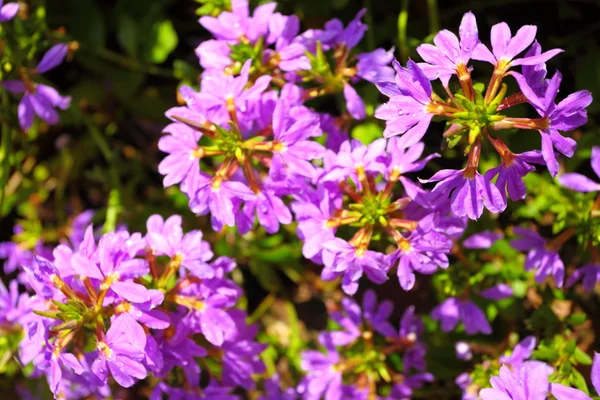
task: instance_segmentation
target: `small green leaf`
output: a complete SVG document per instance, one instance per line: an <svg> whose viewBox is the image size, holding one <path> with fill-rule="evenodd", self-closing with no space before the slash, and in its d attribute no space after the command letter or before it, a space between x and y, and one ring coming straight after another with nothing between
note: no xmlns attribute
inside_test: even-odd
<svg viewBox="0 0 600 400"><path fill-rule="evenodd" d="M178 46L178 37L171 21L165 20L155 24L153 27L154 40L147 53L145 56L146 60L158 64L164 62L172 51Z"/></svg>

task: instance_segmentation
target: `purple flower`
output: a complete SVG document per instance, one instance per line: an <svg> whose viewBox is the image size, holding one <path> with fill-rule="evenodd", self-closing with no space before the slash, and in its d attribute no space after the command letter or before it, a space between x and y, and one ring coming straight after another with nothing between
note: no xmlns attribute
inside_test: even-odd
<svg viewBox="0 0 600 400"><path fill-rule="evenodd" d="M552 275L558 287L562 287L564 279L564 265L557 251L547 246L547 242L536 232L520 227L514 227L514 233L522 238L511 241L511 246L516 249L523 252L527 252L527 256L524 267L528 271L533 269L537 269L535 276L535 281L540 285L548 276Z"/></svg>
<svg viewBox="0 0 600 400"><path fill-rule="evenodd" d="M363 120L366 116L366 112L365 105L362 99L351 85L347 83L344 84L343 92L348 112L353 118L357 120Z"/></svg>
<svg viewBox="0 0 600 400"><path fill-rule="evenodd" d="M231 226L235 226L235 215L241 202L247 200L253 200L256 196L244 183L236 181L223 181L221 177L211 177L193 168L182 186L182 191L190 197L190 207L193 212L202 215L206 215L210 210L213 229L220 230L223 225Z"/></svg>
<svg viewBox="0 0 600 400"><path fill-rule="evenodd" d="M404 290L409 290L413 288L416 279L414 271L429 275L437 271L438 267L444 269L448 267L449 263L447 255L450 251L452 247L452 242L447 236L440 232L435 231L435 219L433 213L427 217L422 219L416 229L406 238L402 240L397 240L398 249L385 258L392 265L397 263L397 274L400 285Z"/></svg>
<svg viewBox="0 0 600 400"><path fill-rule="evenodd" d="M467 361L471 360L473 355L470 347L469 344L463 341L460 341L455 343L455 347L456 355L459 360Z"/></svg>
<svg viewBox="0 0 600 400"><path fill-rule="evenodd" d="M361 21L367 10L362 8L357 14L353 20L344 28L343 24L338 18L328 21L325 25L325 30L321 31L319 35L315 37L316 40L320 40L326 47L326 48L338 45L343 45L350 49L356 46L360 41L369 27Z"/></svg>
<svg viewBox="0 0 600 400"><path fill-rule="evenodd" d="M431 159L441 157L436 152L420 160L419 159L422 155L425 146L424 143L420 142L408 147L403 146L400 138L393 137L388 140L386 149L389 159L387 166L387 179L399 179L404 186L412 186L412 182L402 176L407 173L421 171Z"/></svg>
<svg viewBox="0 0 600 400"><path fill-rule="evenodd" d="M323 146L309 139L320 134L318 116L309 114L305 118L293 119L290 114L291 106L284 100L280 100L275 107L272 120L274 141L274 146L272 162L269 174L273 180L281 180L290 175L300 175L311 179L315 177L315 168L309 161L322 157L325 150Z"/></svg>
<svg viewBox="0 0 600 400"><path fill-rule="evenodd" d="M577 144L573 139L562 137L558 130L568 131L578 128L587 122L587 113L585 109L592 101L591 92L583 90L569 95L556 106L555 101L563 75L557 71L548 83L548 87L543 97L539 96L528 84L524 76L517 73L512 73L526 98L543 118L539 130L542 137L542 154L552 176L556 176L558 169L558 164L553 148L570 158L574 153Z"/></svg>
<svg viewBox="0 0 600 400"><path fill-rule="evenodd" d="M292 208L296 216L298 223L297 234L304 242L302 250L303 256L309 259L319 257L323 249L323 244L334 238L336 228L328 224L328 221L334 216L335 208L330 198L329 192L324 189L320 189L322 196L315 201L297 201L292 204Z"/></svg>
<svg viewBox="0 0 600 400"><path fill-rule="evenodd" d="M298 396L297 392L295 388L290 388L283 390L280 386L280 378L278 374L276 374L266 380L265 381L265 393L259 397L259 400L297 400Z"/></svg>
<svg viewBox="0 0 600 400"><path fill-rule="evenodd" d="M164 176L163 185L167 187L181 182L185 179L192 168L199 168L199 159L202 155L202 151L198 144L202 134L197 130L191 128L181 123L173 123L164 128L163 132L169 134L160 138L158 145L159 149L169 155L160 162L157 170Z"/></svg>
<svg viewBox="0 0 600 400"><path fill-rule="evenodd" d="M202 240L202 232L197 230L189 232L184 235L181 227L182 221L180 216L176 215L170 216L165 222L160 215L152 215L147 222L147 234L145 238L154 255L165 255L170 257L188 270L195 276L202 279L212 278L214 275L214 269L206 263L214 256L208 243Z"/></svg>
<svg viewBox="0 0 600 400"><path fill-rule="evenodd" d="M256 374L261 374L265 372L265 367L259 355L266 349L267 345L256 342L255 338L258 332L258 327L255 325L247 325L245 321L248 315L240 310L229 310L230 318L234 321L236 328L228 333L225 338L222 348L224 353L223 360L223 383L227 386L240 386L248 390L253 388L255 384L252 376Z"/></svg>
<svg viewBox="0 0 600 400"><path fill-rule="evenodd" d="M463 243L463 246L468 249L487 249L491 247L495 242L499 240L503 237L502 233L494 232L487 230L472 235L465 239Z"/></svg>
<svg viewBox="0 0 600 400"><path fill-rule="evenodd" d="M385 173L386 168L384 159L381 157L385 153L386 139L379 139L366 146L357 141L348 141L343 143L335 157L335 161L319 179L322 181L340 182L344 181L349 177L360 188L361 182L359 175L364 173L381 174Z"/></svg>
<svg viewBox="0 0 600 400"><path fill-rule="evenodd" d="M479 294L484 298L496 301L505 299L511 297L513 294L513 289L508 285L503 283L491 287L484 290Z"/></svg>
<svg viewBox="0 0 600 400"><path fill-rule="evenodd" d="M467 66L473 52L479 43L477 23L475 17L471 12L467 12L463 16L459 30L460 42L454 33L447 30L440 31L434 38L434 45L428 44L423 44L417 47L417 52L427 62L419 65L431 81L439 77L444 86L448 86L448 82L452 75L468 73Z"/></svg>
<svg viewBox="0 0 600 400"><path fill-rule="evenodd" d="M207 16L200 18L199 23L206 29L214 35L218 40L226 40L232 42L237 42L240 38L245 38L253 44L261 36L263 36L267 34L270 19L273 15L274 11L276 7L276 3L268 3L260 6L255 9L252 17L249 16L248 0L232 0L232 12L224 11L216 18Z"/></svg>
<svg viewBox="0 0 600 400"><path fill-rule="evenodd" d="M486 179L491 181L496 175L497 177L495 185L506 203L506 192L509 196L513 201L523 200L526 196L526 187L522 179L525 176L530 172L535 171L535 167L530 163L543 164L544 162L541 152L536 150L519 154L515 154L508 152L504 155L502 162L500 165L487 171L484 175Z"/></svg>
<svg viewBox="0 0 600 400"><path fill-rule="evenodd" d="M569 278L565 286L570 287L578 281L582 279L584 290L592 292L600 280L600 264L595 263L591 263L577 269Z"/></svg>
<svg viewBox="0 0 600 400"><path fill-rule="evenodd" d="M538 96L543 97L548 86L546 79L547 69L546 64L544 62L531 65L522 65L522 75L524 76L527 83ZM542 52L541 45L536 41L526 53L525 58L530 57L539 56Z"/></svg>
<svg viewBox="0 0 600 400"><path fill-rule="evenodd" d="M239 233L243 235L247 233L254 227L255 214L260 225L264 227L267 232L272 234L277 232L281 224L286 225L292 222L292 215L288 207L283 201L281 197L282 192L276 182L267 182L263 181L263 186L254 199L246 201L240 213L236 214L236 222Z"/></svg>
<svg viewBox="0 0 600 400"><path fill-rule="evenodd" d="M225 309L232 307L240 296L240 289L231 281L223 279L212 279L201 283L200 285L193 285L186 288L181 293L191 298L195 306L193 311L188 315L189 322L189 326L196 331L201 332L205 337L207 341L216 346L221 346L228 336L232 335L237 330L235 322L230 316Z"/></svg>
<svg viewBox="0 0 600 400"><path fill-rule="evenodd" d="M426 367L425 354L426 356L426 346L420 339L424 331L424 325L420 318L416 316L414 306L409 306L403 314L399 325L398 338L407 341L411 344L405 352L403 357L404 361L404 371L407 372L413 369L420 372L424 371Z"/></svg>
<svg viewBox="0 0 600 400"><path fill-rule="evenodd" d="M340 362L339 356L333 346L326 346L326 354L312 350L301 352L301 368L307 373L298 387L303 399L308 400L318 400L323 398L326 400L338 400L342 398L342 373L334 367Z"/></svg>
<svg viewBox="0 0 600 400"><path fill-rule="evenodd" d="M499 360L501 364L510 366L514 371L518 371L523 365L531 356L536 347L537 342L535 336L528 336L520 342L515 346L512 352L509 356L505 355L501 356Z"/></svg>
<svg viewBox="0 0 600 400"><path fill-rule="evenodd" d="M12 280L9 284L8 290L2 281L0 279L0 325L6 323L10 324L17 323L23 325L29 317L28 315L33 310L32 305L32 300L28 294L26 293L19 294L18 283L16 280Z"/></svg>
<svg viewBox="0 0 600 400"><path fill-rule="evenodd" d="M436 173L430 179L422 182L438 182L430 194L430 201L435 205L445 202L451 194L450 202L453 214L459 217L466 216L473 220L477 219L482 215L484 206L491 212L496 213L502 212L506 208L506 204L501 193L498 189L491 181L470 168L460 170L442 170Z"/></svg>
<svg viewBox="0 0 600 400"><path fill-rule="evenodd" d="M14 80L2 82L2 85L8 90L14 93L25 93L20 102L18 108L18 114L20 125L23 130L27 130L33 125L34 115L37 115L43 120L49 124L56 124L59 119L58 115L54 108L67 109L70 104L71 98L61 96L53 87L38 83L31 83L27 85L23 82ZM44 73L56 67L63 61L66 56L68 49L67 44L57 44L48 50L35 69L37 73Z"/></svg>
<svg viewBox="0 0 600 400"><path fill-rule="evenodd" d="M553 383L549 383L548 377L552 372L552 368L542 363L534 363L530 364L526 363L518 370L513 372L506 366L501 366L499 377L492 377L490 381L492 388L488 388L480 390L480 396L482 400L505 400L509 399L518 400L545 400L548 396L549 392L558 400L591 400L591 398L581 391L559 384Z"/></svg>
<svg viewBox="0 0 600 400"><path fill-rule="evenodd" d="M471 58L476 60L488 62L494 65L502 75L511 67L521 65L537 65L543 63L563 51L560 49L554 49L538 55L527 55L521 58L515 58L534 42L538 27L531 25L522 26L513 37L509 27L504 21L493 26L491 30L491 38L492 52L483 43L479 43L475 48L472 54Z"/></svg>
<svg viewBox="0 0 600 400"><path fill-rule="evenodd" d="M393 308L393 303L389 300L385 300L378 304L377 303L377 297L374 290L368 290L363 296L362 305L364 317L375 331L384 336L389 337L395 336L395 330L388 320L392 314Z"/></svg>
<svg viewBox="0 0 600 400"><path fill-rule="evenodd" d="M50 363L50 369L48 375L48 381L50 389L55 395L58 395L58 388L59 384L63 378L63 367L65 367L80 375L84 372L84 369L80 363L74 355L70 353L62 353L57 348L51 352Z"/></svg>
<svg viewBox="0 0 600 400"><path fill-rule="evenodd" d="M335 238L323 244L324 249L323 260L325 267L321 275L323 280L332 280L338 277L342 276L342 288L346 294L352 295L358 290L358 281L364 272L370 280L376 283L384 283L387 279L387 270L385 267L384 256L380 253L356 248L347 242L339 238Z"/></svg>
<svg viewBox="0 0 600 400"><path fill-rule="evenodd" d="M250 101L257 101L262 93L266 90L271 80L270 76L264 75L260 77L255 81L254 85L247 89L246 86L249 81L249 75L251 64L251 59L244 63L239 76L235 77L231 75L219 76L208 75L202 79L201 90L196 96L196 100L205 107L210 108L217 106L224 110L228 110L232 106L240 113L244 113L248 111Z"/></svg>
<svg viewBox="0 0 600 400"><path fill-rule="evenodd" d="M124 387L130 387L135 383L135 379L143 379L147 376L147 372L141 361L143 360L146 343L146 335L143 329L132 317L127 314L122 314L114 318L104 340L97 343L98 351L98 357L92 365L92 370L97 377L103 382L107 381L109 371L117 383Z"/></svg>
<svg viewBox="0 0 600 400"><path fill-rule="evenodd" d="M333 311L330 315L330 319L339 325L343 330L330 331L322 332L319 336L319 342L325 346L328 342L335 346L345 346L352 343L362 335L361 326L362 322L360 306L349 297L344 297L341 302L342 310L338 311Z"/></svg>
<svg viewBox="0 0 600 400"><path fill-rule="evenodd" d="M387 51L381 48L380 48L368 53L362 53L357 55L358 62L356 65L356 75L361 78L372 83L385 82L392 82L394 79L394 70L389 66L393 59L394 48Z"/></svg>
<svg viewBox="0 0 600 400"><path fill-rule="evenodd" d="M17 3L11 3L3 4L4 0L0 0L0 23L6 22L6 21L10 20L15 17L19 10L19 4Z"/></svg>
<svg viewBox="0 0 600 400"><path fill-rule="evenodd" d="M600 394L600 354L594 351L594 355L591 373L591 380L596 392Z"/></svg>
<svg viewBox="0 0 600 400"><path fill-rule="evenodd" d="M416 374L406 378L402 383L394 385L388 397L382 398L382 400L409 400L413 398L413 389L419 389L424 387L426 383L432 383L435 379L433 375L429 373L422 373L420 374Z"/></svg>
<svg viewBox="0 0 600 400"><path fill-rule="evenodd" d="M431 83L417 64L409 60L406 68L402 68L395 59L392 63L396 73L395 83L389 82L381 82L376 85L382 93L390 98L389 102L376 109L375 117L386 121L386 127L383 134L387 138L397 135L402 135L400 146L406 148L417 143L424 136L434 114L430 111L432 104L432 90Z"/></svg>
<svg viewBox="0 0 600 400"><path fill-rule="evenodd" d="M461 300L453 297L446 300L432 310L431 317L441 323L441 329L445 332L449 332L455 329L458 323L462 321L465 327L465 332L469 335L474 335L478 333L491 334L492 332L491 328L484 313L473 303L467 300Z"/></svg>
<svg viewBox="0 0 600 400"><path fill-rule="evenodd" d="M578 192L593 192L600 191L600 183L595 182L583 175L576 173L567 173L560 176L558 180L561 185ZM597 176L600 177L600 147L595 146L592 148L591 163L592 168Z"/></svg>

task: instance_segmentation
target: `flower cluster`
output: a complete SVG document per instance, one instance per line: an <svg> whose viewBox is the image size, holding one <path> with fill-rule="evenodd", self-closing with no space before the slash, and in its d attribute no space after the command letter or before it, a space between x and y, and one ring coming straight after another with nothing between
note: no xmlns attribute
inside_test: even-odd
<svg viewBox="0 0 600 400"><path fill-rule="evenodd" d="M166 221L156 214L148 219L146 235L123 230L102 235L96 242L91 225L87 228L82 242L75 248L62 243L53 250L54 262L37 255L31 264L24 266L30 284L36 294L31 300L29 320L24 326L25 337L20 344L20 359L23 364L33 363L34 374L46 374L51 391L58 397L109 396L113 380L121 387L129 387L151 374L162 380L153 391L173 395L176 391L189 396L205 396L216 399L238 386L250 389L254 383L250 376L264 369L258 355L265 347L255 342L256 328L245 323L245 312L234 308L242 290L226 275L235 268L235 263L229 258L218 258L211 262L213 255L200 230L183 233L180 216L171 216ZM208 368L220 368L221 374L212 373L208 386L200 388L200 358Z"/></svg>
<svg viewBox="0 0 600 400"><path fill-rule="evenodd" d="M503 22L493 26L491 32L491 50L480 41L475 16L468 12L462 19L459 38L447 30L440 31L434 39L434 44L424 44L416 48L424 63L408 62L406 68L394 61L396 76L394 82L381 82L376 85L390 100L376 111L375 116L386 121L385 137L399 136L405 146L417 143L425 135L433 117L441 117L448 120L448 126L444 136L451 148L463 142L468 156L465 168L460 170L441 170L426 182L437 182L431 193L430 200L434 205L450 201L453 215L478 219L485 208L494 213L502 212L506 207L507 194L513 200L524 199L526 192L522 178L535 168L532 164L546 164L552 176L557 176L558 166L555 150L568 157L574 154L576 143L573 139L562 136L559 131L569 131L581 126L587 121L586 107L593 101L589 91L574 92L556 105L556 99L562 76L558 71L547 80L545 62L562 51L558 49L543 52L535 40L536 26L523 26L513 37L507 24ZM499 137L500 131L513 128L539 131L541 136L541 149L518 154L513 153ZM478 168L484 141L489 142L501 158L501 164L481 175ZM471 60L485 61L493 65L494 69L487 88L473 82ZM529 103L541 117L537 119L508 117L500 112L520 103ZM507 96L507 86L502 80L513 76L521 91ZM432 81L440 80L447 95L446 100L432 90ZM454 76L458 81L461 90L453 94L450 83ZM520 66L520 73L513 69Z"/></svg>
<svg viewBox="0 0 600 400"><path fill-rule="evenodd" d="M311 350L302 353L302 368L307 374L297 388L303 399L314 400L324 398L328 400L343 399L371 399L377 382L382 380L392 386L388 396L375 398L383 400L398 400L411 398L413 389L420 388L425 384L433 381L433 376L426 372L425 355L426 347L421 339L424 329L422 322L415 314L413 306L406 309L397 330L387 321L393 310L393 304L387 299L379 303L374 291L366 291L363 297L362 308L350 298L344 298L341 303L341 309L331 312L330 317L341 329L323 332L318 339L327 353ZM403 352L402 370L398 370L390 360L390 356L396 356Z"/></svg>
<svg viewBox="0 0 600 400"><path fill-rule="evenodd" d="M347 118L318 113L304 104L307 100L339 92L345 93L349 118L365 118L365 106L351 84L361 79L373 82L391 77L393 73L389 65L392 55L382 49L352 57L351 50L358 44L367 27L360 21L363 11L346 27L337 19L327 23L324 30L310 30L300 34L298 19L294 16L286 16L274 12L275 3L260 5L250 16L247 0L233 0L231 12L227 11L216 17L202 17L199 22L217 38L202 42L196 52L204 69L199 92L189 87L182 87L179 94L187 106L171 108L166 115L174 122L165 129L159 148L169 155L158 165L166 186L180 183L181 189L188 197L191 210L200 215L210 213L214 230L220 230L224 225L236 226L242 235L252 229L256 219L270 233L276 233L281 224L291 224L292 216L285 200L290 194L302 192L318 175L314 162L324 156L326 148L315 140L325 132L329 134L326 141L327 148L337 149L346 137ZM331 55L335 61L333 68L327 59Z"/></svg>
<svg viewBox="0 0 600 400"><path fill-rule="evenodd" d="M446 268L449 264L447 256L453 246L451 238L462 233L463 223L447 217L447 210L428 208L428 202L420 203L425 192L404 174L422 170L429 159L439 156L435 154L420 159L424 147L421 142L408 148L402 147L396 137L387 142L382 138L367 146L355 141L344 142L337 153L329 151L325 158L325 163L313 189L298 196L292 206L298 222L298 235L304 241L303 256L326 265L321 276L327 281L341 276L344 292L351 294L357 291L359 278L364 274L371 280L377 283L385 282L389 269L396 267L399 284L407 291L415 285L415 271L426 274L433 274L439 267Z"/></svg>

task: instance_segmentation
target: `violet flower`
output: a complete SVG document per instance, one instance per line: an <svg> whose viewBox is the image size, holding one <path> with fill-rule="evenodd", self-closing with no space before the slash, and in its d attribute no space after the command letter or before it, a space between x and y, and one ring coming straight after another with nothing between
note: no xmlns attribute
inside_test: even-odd
<svg viewBox="0 0 600 400"><path fill-rule="evenodd" d="M431 80L439 78L444 86L448 86L449 79L454 75L467 72L467 66L473 52L479 43L477 23L475 17L472 12L468 12L463 15L459 29L460 42L454 33L447 30L440 31L434 38L434 45L428 44L423 44L417 47L417 52L426 62L419 65L427 77Z"/></svg>
<svg viewBox="0 0 600 400"><path fill-rule="evenodd" d="M181 123L173 123L164 128L163 132L169 134L159 139L158 146L161 151L169 154L158 164L158 171L164 176L163 185L166 187L179 183L185 179L192 168L199 168L199 159L202 153L198 145L201 135L199 131L191 128Z"/></svg>
<svg viewBox="0 0 600 400"><path fill-rule="evenodd" d="M312 179L315 175L315 168L309 161L322 157L325 150L323 146L308 139L321 134L319 127L319 120L317 116L309 115L305 118L295 119L290 114L290 105L284 100L280 100L275 107L272 120L274 141L274 148L272 162L269 174L274 181L281 180L290 175L298 175Z"/></svg>
<svg viewBox="0 0 600 400"><path fill-rule="evenodd" d="M513 201L523 200L526 196L526 185L521 179L529 173L535 171L535 167L531 165L532 163L539 164L544 164L544 159L541 152L536 150L517 154L506 154L501 164L487 171L484 175L486 180L491 181L496 175L497 177L495 184L506 203L506 192Z"/></svg>
<svg viewBox="0 0 600 400"><path fill-rule="evenodd" d="M358 54L356 57L358 61L356 65L356 75L361 78L372 83L385 82L392 82L394 79L394 72L393 68L389 66L394 58L394 47L387 51L381 48L379 48L371 52Z"/></svg>
<svg viewBox="0 0 600 400"><path fill-rule="evenodd" d="M594 356L592 365L591 376L591 380L594 387L597 393L600 394L600 354L596 352L594 352Z"/></svg>
<svg viewBox="0 0 600 400"><path fill-rule="evenodd" d="M141 362L144 357L144 353L146 344L146 334L141 326L132 317L127 314L122 314L114 318L104 340L98 342L98 357L92 365L92 370L97 377L103 382L107 381L109 371L117 383L124 387L130 387L135 383L135 379L144 379L147 375L147 371Z"/></svg>
<svg viewBox="0 0 600 400"><path fill-rule="evenodd" d="M342 373L334 367L340 362L340 357L336 350L331 345L326 347L326 354L312 350L305 351L301 353L301 367L306 373L298 388L299 392L304 400L318 400L322 398L326 400L337 400L342 398Z"/></svg>
<svg viewBox="0 0 600 400"><path fill-rule="evenodd" d="M537 269L535 276L535 281L540 285L548 276L552 275L559 289L563 285L565 270L564 265L558 253L555 249L549 248L545 239L535 232L521 227L514 227L514 233L522 238L511 241L511 246L517 250L528 253L527 255L524 267L526 271Z"/></svg>
<svg viewBox="0 0 600 400"><path fill-rule="evenodd" d="M508 399L521 400L546 400L550 392L557 400L591 400L591 398L579 390L555 383L549 383L548 378L553 369L544 364L537 364L529 365L525 364L518 370L513 372L506 366L502 366L498 377L492 377L490 381L492 388L485 388L480 391L481 400L504 400Z"/></svg>
<svg viewBox="0 0 600 400"><path fill-rule="evenodd" d="M531 65L522 65L521 72L527 83L538 96L543 97L548 86L546 78L547 72L546 64L544 62ZM542 52L541 45L536 41L526 53L524 57L531 57L540 55Z"/></svg>
<svg viewBox="0 0 600 400"><path fill-rule="evenodd" d="M577 281L582 280L583 285L583 289L590 292L594 290L598 282L600 282L600 264L596 263L590 263L576 269L574 273L570 276L566 283L566 287L570 287L576 283Z"/></svg>
<svg viewBox="0 0 600 400"><path fill-rule="evenodd" d="M452 247L452 242L447 236L440 232L435 231L434 215L431 214L420 221L416 229L406 238L402 241L397 243L399 249L385 257L391 266L397 263L397 274L400 285L404 290L411 290L414 286L416 279L414 271L424 274L431 275L440 268L444 269L448 267L449 263L447 255L450 251Z"/></svg>
<svg viewBox="0 0 600 400"><path fill-rule="evenodd" d="M469 335L474 335L478 333L487 334L493 333L484 313L473 303L467 300L460 300L454 297L450 297L442 303L434 308L431 313L431 317L435 320L439 321L441 325L441 329L445 332L449 332L455 329L458 323L462 321L465 327L465 332Z"/></svg>
<svg viewBox="0 0 600 400"><path fill-rule="evenodd" d="M538 96L523 76L515 72L512 73L526 98L543 118L539 130L542 137L542 154L552 176L556 176L558 171L558 164L553 148L570 158L574 153L577 143L571 138L564 138L558 130L568 131L578 128L587 122L587 113L585 109L593 101L590 91L583 90L569 95L556 106L555 102L562 76L558 70L549 81L547 90L543 96Z"/></svg>
<svg viewBox="0 0 600 400"><path fill-rule="evenodd" d="M24 130L28 130L32 125L34 120L34 116L37 115L43 120L51 125L56 124L60 118L54 108L65 110L70 106L71 98L62 96L52 87L39 83L30 83L26 85L24 82L14 80L1 82L8 91L15 93L24 93L18 107L18 114L20 126ZM38 73L44 73L56 67L62 63L67 54L68 48L66 44L57 44L48 50L44 55L34 71Z"/></svg>
<svg viewBox="0 0 600 400"><path fill-rule="evenodd" d="M469 344L463 341L455 342L455 346L456 356L459 360L467 361L471 360L473 355L470 347Z"/></svg>
<svg viewBox="0 0 600 400"><path fill-rule="evenodd" d="M298 222L297 233L300 239L304 241L302 249L302 255L308 259L312 259L321 255L325 243L335 238L335 234L336 228L328 225L328 220L334 216L335 208L330 199L329 192L325 189L320 189L323 195L318 201L297 201L292 204L292 208Z"/></svg>
<svg viewBox="0 0 600 400"><path fill-rule="evenodd" d="M239 233L243 235L249 232L254 226L255 215L260 225L264 227L266 232L272 234L278 232L280 224L285 225L290 224L293 219L292 215L288 207L281 198L286 193L277 182L263 180L263 184L259 192L256 194L254 199L245 201L244 205L241 210L236 216L236 224Z"/></svg>
<svg viewBox="0 0 600 400"><path fill-rule="evenodd" d="M375 113L375 117L386 121L386 127L383 134L387 138L397 135L402 135L400 145L406 148L417 143L424 136L434 114L431 111L432 101L432 90L431 83L417 64L409 60L406 68L401 67L395 59L392 64L396 72L395 83L389 82L381 82L377 84L378 90L391 99L387 103L378 107Z"/></svg>
<svg viewBox="0 0 600 400"><path fill-rule="evenodd" d="M358 249L342 239L335 238L323 244L324 249L323 260L325 267L322 272L321 277L325 280L332 280L338 277L342 276L342 288L346 294L352 295L358 290L358 281L362 276L364 272L371 281L381 284L387 280L387 270L385 266L384 258L383 254L372 251Z"/></svg>
<svg viewBox="0 0 600 400"><path fill-rule="evenodd" d="M565 173L558 178L558 182L563 186L578 192L595 192L600 191L600 183L595 182L583 175L576 173ZM593 170L597 177L600 177L600 147L596 146L592 147L591 164Z"/></svg>
<svg viewBox="0 0 600 400"><path fill-rule="evenodd" d="M536 347L537 343L535 336L528 336L516 345L512 351L510 355L504 355L499 358L501 364L510 366L514 371L518 371L523 365L531 356Z"/></svg>
<svg viewBox="0 0 600 400"><path fill-rule="evenodd" d="M497 301L505 299L511 297L513 294L513 289L508 285L502 283L491 287L484 290L480 293L481 297L491 300Z"/></svg>
<svg viewBox="0 0 600 400"><path fill-rule="evenodd" d="M214 269L206 263L214 256L208 243L202 240L202 232L196 230L183 234L181 216L177 215L170 216L165 222L161 216L154 214L147 221L147 232L145 239L153 254L157 256L164 255L168 256L177 262L191 272L195 276L202 279L212 278L214 275Z"/></svg>
<svg viewBox="0 0 600 400"><path fill-rule="evenodd" d="M465 239L463 243L463 246L468 249L487 249L491 247L495 242L499 240L503 237L502 233L494 232L487 230L474 234Z"/></svg>
<svg viewBox="0 0 600 400"><path fill-rule="evenodd" d="M491 30L491 38L492 52L483 43L479 43L475 48L471 56L472 59L491 63L502 74L507 72L510 67L521 65L537 65L545 62L564 50L558 49L550 50L538 55L527 55L521 58L515 58L534 42L537 31L537 27L532 25L528 25L521 27L513 38L510 28L504 21L493 26Z"/></svg>
<svg viewBox="0 0 600 400"><path fill-rule="evenodd" d="M273 14L277 4L273 3L264 4L256 8L252 16L249 15L249 6L247 0L231 0L232 12L227 11L223 12L216 17L203 16L199 21L202 26L214 35L217 39L232 42L236 42L243 37L253 43L261 36L263 36L267 34L270 19Z"/></svg>
<svg viewBox="0 0 600 400"><path fill-rule="evenodd" d="M182 186L182 191L190 197L189 207L195 214L206 215L210 210L213 229L220 230L224 224L231 227L235 226L235 215L241 202L254 199L255 195L244 183L236 181L223 181L221 177L212 177L201 172L198 167L198 170L192 169L186 180Z"/></svg>
<svg viewBox="0 0 600 400"><path fill-rule="evenodd" d="M4 0L0 0L0 23L6 22L6 21L10 20L15 17L19 10L19 4L17 3L12 3L14 2L3 4Z"/></svg>
<svg viewBox="0 0 600 400"><path fill-rule="evenodd" d="M386 141L383 139L379 139L366 146L357 141L349 141L342 143L339 150L336 155L334 163L327 168L325 173L318 179L327 182L342 182L349 178L359 187L361 187L361 182L359 178L359 173L384 174L386 169L385 162L382 156L385 152Z"/></svg>
<svg viewBox="0 0 600 400"><path fill-rule="evenodd" d="M502 212L506 207L506 203L497 187L488 179L481 175L476 171L467 168L462 170L442 170L433 175L430 179L421 181L425 183L432 182L438 182L430 194L430 201L435 205L445 202L451 194L450 202L453 214L459 217L466 216L473 220L478 219L482 215L484 206L491 212L496 213Z"/></svg>

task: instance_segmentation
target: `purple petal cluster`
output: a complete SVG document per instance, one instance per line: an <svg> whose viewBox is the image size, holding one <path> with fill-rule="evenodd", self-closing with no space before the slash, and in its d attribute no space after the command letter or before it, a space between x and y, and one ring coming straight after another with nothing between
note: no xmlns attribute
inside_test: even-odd
<svg viewBox="0 0 600 400"><path fill-rule="evenodd" d="M36 294L29 302L24 296L17 302L15 281L9 293L0 286L0 300L8 306L2 318L23 323L26 338L20 343L20 356L23 363L33 362L35 373L47 375L51 390L57 395L84 385L87 393L106 397L112 382L127 388L150 375L163 379L176 368L183 369L186 383L183 387L161 386L160 391L188 396L200 395L200 373L199 358L206 358L221 366L220 386L211 385L201 390L214 393L215 398L226 398L234 387L252 388L254 384L251 375L265 371L259 356L265 347L255 341L257 327L245 324L246 314L234 308L242 290L226 276L236 266L230 259L220 258L211 262L213 255L200 230L183 233L181 216L172 216L166 219L154 214L147 221L147 234L131 233L125 230L104 234L96 242L91 225L87 227L83 240L77 247L62 244L55 248L53 262L37 256L31 264L25 266L29 282ZM93 349L81 345L88 340L96 344ZM26 324L19 316L29 312ZM41 313L33 316L32 309ZM84 340L72 340L78 336Z"/></svg>
<svg viewBox="0 0 600 400"><path fill-rule="evenodd" d="M44 84L33 82L28 75L20 80L8 80L1 83L7 90L13 93L25 93L20 101L18 108L18 116L20 125L22 130L28 130L32 125L36 115L45 122L51 125L56 124L59 120L59 116L55 109L65 110L70 107L71 98L68 96L61 96L56 89ZM68 52L68 46L65 44L57 44L48 50L44 55L41 60L33 71L36 74L41 74L55 68L62 63ZM10 3L2 8L3 13L5 8L17 3Z"/></svg>

